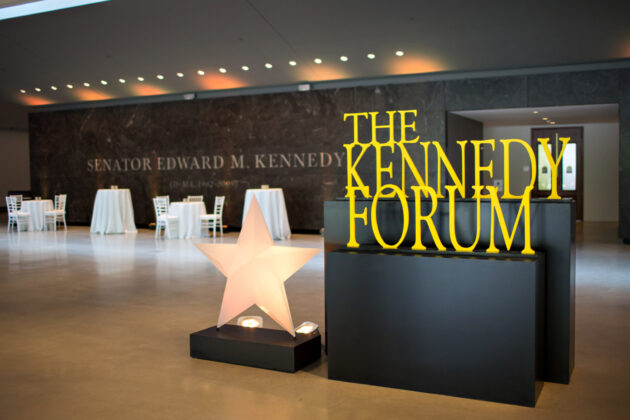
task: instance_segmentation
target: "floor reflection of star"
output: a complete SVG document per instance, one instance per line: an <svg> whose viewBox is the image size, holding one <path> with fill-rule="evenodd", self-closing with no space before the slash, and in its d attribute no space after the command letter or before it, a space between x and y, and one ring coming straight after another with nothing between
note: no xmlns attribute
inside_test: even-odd
<svg viewBox="0 0 630 420"><path fill-rule="evenodd" d="M315 255L320 251L316 248L303 248L275 246L266 224L258 202L254 196L236 244L195 244L227 279L217 327L220 327L254 304L258 306L291 335L296 336L284 286L284 282Z"/></svg>

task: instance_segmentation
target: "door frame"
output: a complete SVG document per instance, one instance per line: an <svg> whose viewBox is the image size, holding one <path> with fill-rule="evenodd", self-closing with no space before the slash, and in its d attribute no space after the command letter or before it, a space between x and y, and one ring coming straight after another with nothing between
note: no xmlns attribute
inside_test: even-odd
<svg viewBox="0 0 630 420"><path fill-rule="evenodd" d="M571 142L577 143L577 167L576 188L575 192L567 191L562 191L562 171L560 171L557 181L558 185L558 193L561 197L572 198L576 203L576 220L583 220L584 198L584 185L583 181L584 177L584 126L565 126L557 127L532 127L530 135L530 143L538 161L538 143L537 139L547 137L552 138L552 135L541 135L536 132L547 132L564 136L561 132L565 130L576 130L580 133L577 137L571 136ZM550 191L542 191L538 190L538 180L537 180L532 191L532 198L548 197ZM537 167L531 171L539 171ZM551 147L553 152L555 147Z"/></svg>

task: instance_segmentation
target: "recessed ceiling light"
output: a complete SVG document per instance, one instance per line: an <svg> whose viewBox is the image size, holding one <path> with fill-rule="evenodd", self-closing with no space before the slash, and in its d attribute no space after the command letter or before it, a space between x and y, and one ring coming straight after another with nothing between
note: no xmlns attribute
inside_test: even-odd
<svg viewBox="0 0 630 420"><path fill-rule="evenodd" d="M400 57L401 56L405 55L403 54L405 53L401 50L397 50L395 54Z"/></svg>
<svg viewBox="0 0 630 420"><path fill-rule="evenodd" d="M547 120L550 118L546 117L542 117L542 120L546 121Z"/></svg>
<svg viewBox="0 0 630 420"><path fill-rule="evenodd" d="M26 92L26 90L22 89L20 89L20 93L25 94Z"/></svg>
<svg viewBox="0 0 630 420"><path fill-rule="evenodd" d="M344 62L348 61L348 57L346 56L340 56L340 60L343 62Z"/></svg>
<svg viewBox="0 0 630 420"><path fill-rule="evenodd" d="M248 71L249 69L249 67L247 66L242 66L242 70L244 71Z"/></svg>
<svg viewBox="0 0 630 420"><path fill-rule="evenodd" d="M160 74L159 73L156 77L161 80L164 79L164 76Z"/></svg>
<svg viewBox="0 0 630 420"><path fill-rule="evenodd" d="M52 90L56 91L58 88L56 86L52 85L51 88Z"/></svg>
<svg viewBox="0 0 630 420"><path fill-rule="evenodd" d="M198 75L199 75L203 76L205 73L203 70L199 70L197 71Z"/></svg>
<svg viewBox="0 0 630 420"><path fill-rule="evenodd" d="M540 112L537 110L532 111L533 114L537 114Z"/></svg>
<svg viewBox="0 0 630 420"><path fill-rule="evenodd" d="M85 82L82 84L86 87L89 87L90 85L90 83L86 82Z"/></svg>
<svg viewBox="0 0 630 420"><path fill-rule="evenodd" d="M122 84L126 83L126 80L122 78L118 79L118 81Z"/></svg>
<svg viewBox="0 0 630 420"><path fill-rule="evenodd" d="M177 77L183 78L182 77L185 75L183 73L179 72L177 73Z"/></svg>
<svg viewBox="0 0 630 420"><path fill-rule="evenodd" d="M322 62L323 61L319 58L315 58L314 61L316 64L321 64Z"/></svg>
<svg viewBox="0 0 630 420"><path fill-rule="evenodd" d="M553 121L548 122L553 125L553 124L557 124Z"/></svg>
<svg viewBox="0 0 630 420"><path fill-rule="evenodd" d="M219 72L221 73L225 73L228 71L224 68L219 68Z"/></svg>
<svg viewBox="0 0 630 420"><path fill-rule="evenodd" d="M144 80L144 77L140 76L136 78L138 79L137 80L141 82L145 81Z"/></svg>
<svg viewBox="0 0 630 420"><path fill-rule="evenodd" d="M73 89L74 86L71 84L67 84L66 86L68 87L66 88Z"/></svg>
<svg viewBox="0 0 630 420"><path fill-rule="evenodd" d="M35 91L40 92L41 92L41 89L37 87L36 86Z"/></svg>
<svg viewBox="0 0 630 420"><path fill-rule="evenodd" d="M367 58L372 60L373 59L375 58L375 54L371 53L368 53L367 56Z"/></svg>
<svg viewBox="0 0 630 420"><path fill-rule="evenodd" d="M103 85L107 85L109 83L107 82L108 81L102 80L99 82Z"/></svg>
<svg viewBox="0 0 630 420"><path fill-rule="evenodd" d="M270 63L266 63L265 66L267 69L270 69L274 66Z"/></svg>
<svg viewBox="0 0 630 420"><path fill-rule="evenodd" d="M297 62L292 60L290 62L289 60L289 65L292 66L296 66L297 64Z"/></svg>

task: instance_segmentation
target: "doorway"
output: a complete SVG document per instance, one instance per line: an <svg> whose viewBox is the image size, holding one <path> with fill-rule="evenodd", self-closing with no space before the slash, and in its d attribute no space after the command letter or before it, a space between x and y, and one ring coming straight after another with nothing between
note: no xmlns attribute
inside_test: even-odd
<svg viewBox="0 0 630 420"><path fill-rule="evenodd" d="M583 220L583 127L560 127L556 128L531 128L531 146L536 151L537 167L537 173L536 182L532 191L532 197L547 197L550 193L553 181L549 162L541 144L536 139L543 138L549 138L549 146L552 157L556 162L562 150L562 142L558 139L569 136L570 140L566 145L558 171L556 182L557 191L559 196L573 199L576 204L576 220Z"/></svg>

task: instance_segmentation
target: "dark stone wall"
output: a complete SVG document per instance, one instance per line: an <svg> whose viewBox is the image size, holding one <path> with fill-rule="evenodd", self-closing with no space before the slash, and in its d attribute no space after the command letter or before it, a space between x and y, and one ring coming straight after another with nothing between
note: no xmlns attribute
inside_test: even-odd
<svg viewBox="0 0 630 420"><path fill-rule="evenodd" d="M588 104L603 104L619 102L619 70L604 70L600 71L561 73L536 75L528 77L528 103L532 106L554 106Z"/></svg>
<svg viewBox="0 0 630 420"><path fill-rule="evenodd" d="M504 108L513 108L526 106L527 100L527 90L526 77L522 76L515 77L501 77L478 79L470 79L450 81L446 83L445 102L446 108L451 111L460 110Z"/></svg>
<svg viewBox="0 0 630 420"><path fill-rule="evenodd" d="M186 101L32 113L29 119L32 191L38 195L49 196L61 192L69 194L68 217L71 222L89 222L96 189L114 184L131 188L137 224L145 224L154 220L151 197L157 194L170 194L173 200L191 194L204 194L208 206L216 195L227 195L225 223L240 227L245 189L264 184L284 188L290 223L293 229L319 229L323 224L322 202L345 195L345 157L342 165L280 168L255 168L255 155L306 153L345 153L342 144L352 141L352 124L343 121L343 113L355 112L418 109L416 129L422 140L439 140L443 145L446 137L446 111L459 110L614 103L620 103L620 177L619 187L620 237L630 239L630 68L453 80L233 97ZM225 161L223 168L207 170L157 170L154 163L148 171L108 172L88 171L88 159L102 159L210 156L221 155ZM368 157L360 165L366 181L374 183L374 160ZM230 168L229 158L242 155L249 168ZM368 124L361 131L361 139L369 139ZM430 183L434 183L434 162L430 161ZM420 169L422 160L418 150L413 152Z"/></svg>
<svg viewBox="0 0 630 420"><path fill-rule="evenodd" d="M454 168L460 169L462 164L461 152L461 148L456 141L471 139L481 139L483 135L483 124L477 121L452 113L447 113L446 118L446 152L449 160ZM474 153L467 153L464 161L466 185L466 197L472 197L474 194L473 184L474 180Z"/></svg>
<svg viewBox="0 0 630 420"><path fill-rule="evenodd" d="M131 190L137 224L148 224L154 220L151 196L168 194L176 201L190 194L203 194L209 209L215 195L227 195L224 220L228 225L240 227L245 190L265 184L283 188L291 227L295 229L320 229L323 225L323 202L345 195L346 165L344 144L352 141L352 123L343 121L343 113L403 109L419 109L421 113L417 120L417 131L423 138L444 141L444 111L442 83L427 83L408 86L402 85L274 94L34 113L29 117L32 188L35 194L45 196L68 193L68 217L70 222L89 223L96 190L114 185ZM206 168L168 170L168 157L184 159L196 157L201 166L204 155L208 158ZM97 166L93 159L109 159L109 166L120 165L109 170ZM303 164L293 159L289 167L279 154L302 157ZM132 169L130 158L140 158L141 170ZM361 137L370 138L369 124L362 124ZM366 159L361 165L373 172L374 160ZM242 155L244 167L233 167L232 156L238 160ZM224 160L220 168L212 168L215 158ZM272 157L277 167L269 167ZM158 157L164 158L159 168ZM422 163L418 149L417 160Z"/></svg>

